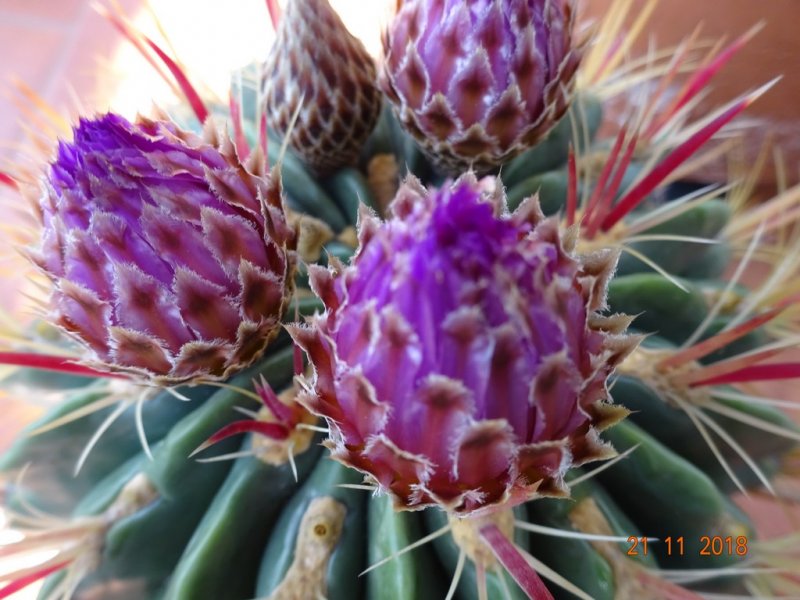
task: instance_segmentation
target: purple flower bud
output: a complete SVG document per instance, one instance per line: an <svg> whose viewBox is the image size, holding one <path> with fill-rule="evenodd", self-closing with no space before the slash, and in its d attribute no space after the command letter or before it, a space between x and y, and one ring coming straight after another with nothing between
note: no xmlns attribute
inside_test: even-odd
<svg viewBox="0 0 800 600"><path fill-rule="evenodd" d="M40 207L43 235L40 247L31 251L31 257L54 283L51 305L53 321L87 347L86 360L107 369L164 381L181 381L199 377L222 377L253 362L280 328L280 318L293 291L294 235L284 219L279 179L263 174L263 157L256 151L246 165L241 164L228 137L219 138L210 124L202 137L182 131L171 123L140 118L133 124L113 113L79 121L72 143L61 142L44 182Z"/></svg>
<svg viewBox="0 0 800 600"><path fill-rule="evenodd" d="M315 372L300 400L313 412L326 418L331 432L328 443L335 458L366 473L403 508L416 509L435 504L462 515L524 501L536 495L561 495L567 492L563 477L568 468L613 454L597 433L623 416L625 409L609 404L605 381L615 367L639 341L623 333L631 319L623 315L603 316L607 282L617 264L617 251L603 250L584 256L573 255L575 229L562 236L556 220L544 218L535 199L528 199L513 215L507 212L504 194L468 175L438 190L427 190L414 180L404 183L391 206L392 217L384 223L364 213L360 223L360 248L351 266L331 269L312 268L312 285L328 309L308 327L293 327L293 336L307 352Z"/></svg>
<svg viewBox="0 0 800 600"><path fill-rule="evenodd" d="M582 48L573 46L572 30L575 13L571 0L405 0L384 38L385 59L380 83L404 126L433 158L450 171L458 173L468 168L484 171L499 165L540 141L568 109Z"/></svg>

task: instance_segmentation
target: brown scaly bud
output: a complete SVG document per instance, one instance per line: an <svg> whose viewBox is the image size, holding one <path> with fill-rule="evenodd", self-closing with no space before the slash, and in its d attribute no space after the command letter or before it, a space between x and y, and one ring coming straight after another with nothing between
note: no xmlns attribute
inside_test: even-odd
<svg viewBox="0 0 800 600"><path fill-rule="evenodd" d="M289 135L289 142L293 150L317 173L324 174L355 162L363 144L372 130L380 113L381 94L376 85L376 70L373 60L360 41L349 33L339 17L326 0L290 0L283 15L276 39L263 70L262 85L264 108L267 124L281 136ZM297 121L292 128L292 121L297 111Z"/></svg>

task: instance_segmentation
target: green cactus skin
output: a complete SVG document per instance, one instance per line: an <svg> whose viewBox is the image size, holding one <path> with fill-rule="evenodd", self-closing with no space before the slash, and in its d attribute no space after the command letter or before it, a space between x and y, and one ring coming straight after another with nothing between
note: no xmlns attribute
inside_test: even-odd
<svg viewBox="0 0 800 600"><path fill-rule="evenodd" d="M433 544L440 563L443 568L443 581L449 584L455 570L460 550L452 535L448 534L435 539ZM527 596L506 573L496 573L491 571L486 573L488 594L490 598L503 598L505 587L499 578L504 578L509 589L512 600L524 600ZM456 593L459 600L478 600L476 567L471 561L467 560ZM428 509L423 512L423 516L427 529L427 533L432 533L447 524L447 518L443 511L436 509ZM515 543L521 546L527 550L531 549L528 541L529 537L525 532L515 530ZM518 507L514 509L515 518L525 520L527 516L525 507Z"/></svg>
<svg viewBox="0 0 800 600"><path fill-rule="evenodd" d="M423 546L404 554L378 568L374 569L367 574L367 597L377 600L392 600L396 598L417 598L421 600L437 600L446 596L447 590L445 583L440 575L437 560L430 546ZM372 565L402 550L424 535L422 516L418 513L395 511L389 498L376 498L369 501L369 529L368 562Z"/></svg>
<svg viewBox="0 0 800 600"><path fill-rule="evenodd" d="M87 461L77 476L73 474L75 465L84 446L94 432L116 408L112 406L93 413L83 418L34 436L27 434L72 412L109 396L102 382L91 383L85 390L75 390L69 400L27 428L0 461L0 471L10 472L28 465L26 475L30 483L25 485L24 499L50 513L69 514L80 498L141 448L136 430L133 406L125 410L100 439L92 452L91 460ZM162 392L143 406L143 419L150 443L155 443L166 435L174 425L191 411L188 403L181 402L167 392ZM206 388L196 388L186 392L196 402L203 402L213 390ZM9 500L14 504L14 492Z"/></svg>
<svg viewBox="0 0 800 600"><path fill-rule="evenodd" d="M745 558L734 555L701 556L702 536L745 536L752 540L753 527L740 511L736 511L710 478L699 469L667 448L650 435L632 423L623 422L604 433L620 452L639 445L629 458L614 465L600 475L599 480L644 534L662 539L684 537L686 551L669 553L665 544L655 544L651 546L661 565L677 568L719 568L739 563Z"/></svg>
<svg viewBox="0 0 800 600"><path fill-rule="evenodd" d="M709 451L700 434L686 413L670 405L645 383L629 376L620 376L614 385L613 394L616 401L633 411L630 417L632 422L648 431L661 443L699 468L714 481L717 487L726 492L734 492L737 488L714 456ZM782 456L796 445L791 440L778 436L765 436L761 430L726 417L716 416L716 420L763 469L773 468L772 456ZM797 425L782 412L774 408L719 398L719 402L742 413L782 427L790 431L798 431ZM758 478L737 453L725 444L719 449L742 483L747 486L758 486Z"/></svg>
<svg viewBox="0 0 800 600"><path fill-rule="evenodd" d="M725 248L722 252L730 252L724 239L715 245L707 245L690 243L668 244L661 242L639 242L631 245L634 249L644 254L671 274L694 279L699 278L703 272L713 274L715 257L712 253L719 247ZM731 216L731 210L728 204L722 200L712 199L694 207L666 222L643 231L643 235L678 235L717 240ZM648 269L640 260L630 255L623 255L618 266L618 275L624 275Z"/></svg>
<svg viewBox="0 0 800 600"><path fill-rule="evenodd" d="M165 597L188 600L205 596L219 599L249 597L255 594L254 582L260 561L260 555L282 506L308 474L319 455L320 447L316 444L297 457L297 481L289 463L273 467L252 456L237 459L226 481L222 484L187 546L170 581ZM240 574L234 579L228 579L227 574L233 572Z"/></svg>
<svg viewBox="0 0 800 600"><path fill-rule="evenodd" d="M591 545L588 541L562 538L533 533L532 538L532 546L536 557L595 599L600 600L613 600L615 593L615 584L613 570L609 564ZM541 502L531 503L529 508L531 521L541 525L566 531L575 531L568 518L568 510L575 503L546 499ZM573 598L572 594L563 590L554 590L554 597L559 598ZM635 535L635 529L625 535Z"/></svg>
<svg viewBox="0 0 800 600"><path fill-rule="evenodd" d="M359 484L362 478L358 473L324 457L319 461L309 478L286 505L279 518L269 542L263 553L256 591L259 597L266 597L279 586L294 559L295 543L302 518L312 499L325 496L341 502L346 508L342 536L327 564L327 597L333 600L344 600L358 594L363 581L357 576L364 567L366 550L364 534L365 529L366 505L369 496L366 491L340 487L344 484Z"/></svg>
<svg viewBox="0 0 800 600"><path fill-rule="evenodd" d="M341 231L348 224L345 215L332 199L305 168L300 160L288 150L281 156L282 143L279 138L270 137L268 141L268 152L269 164L274 166L280 164L282 181L288 200L296 205L297 209L312 216L320 219L327 223L335 232Z"/></svg>
<svg viewBox="0 0 800 600"><path fill-rule="evenodd" d="M660 275L653 273L639 273L614 278L609 285L608 302L612 311L634 315L638 315L633 325L637 330L650 333L656 333L678 345L689 338L702 322L708 311L706 301L700 289L688 282L682 282L688 291L684 291Z"/></svg>
<svg viewBox="0 0 800 600"><path fill-rule="evenodd" d="M340 210L346 217L349 225L356 225L358 216L359 206L363 204L378 212L379 207L364 175L357 168L347 167L339 170L325 181L325 186L335 201Z"/></svg>
<svg viewBox="0 0 800 600"><path fill-rule="evenodd" d="M557 213L564 206L567 193L567 177L565 172L559 170L536 174L524 179L509 189L508 194L509 209L514 211L524 199L534 194L538 194L542 210L547 216Z"/></svg>
<svg viewBox="0 0 800 600"><path fill-rule="evenodd" d="M153 448L153 461L145 462L142 472L158 493L158 499L135 513L114 523L107 532L101 567L85 581L84 588L121 581L152 594L170 576L190 537L195 530L231 467L231 462L200 463L187 459L190 453L223 426L235 419L233 408L241 399L238 392L228 389L218 390L197 408L173 427L165 438ZM252 377L262 374L276 386L285 385L291 372L292 350L286 349L233 378L232 385L249 386ZM229 439L216 446L221 453L236 451L237 440ZM166 531L171 533L157 544L152 542Z"/></svg>
<svg viewBox="0 0 800 600"><path fill-rule="evenodd" d="M579 152L583 147L584 132L590 142L594 140L602 122L603 114L603 106L599 100L589 95L579 95L574 101L569 113L552 129L543 141L510 161L501 169L501 176L506 186L512 188L531 176L553 170L565 164L567 160L570 144L577 138ZM574 125L585 122L585 133L579 125L576 132Z"/></svg>

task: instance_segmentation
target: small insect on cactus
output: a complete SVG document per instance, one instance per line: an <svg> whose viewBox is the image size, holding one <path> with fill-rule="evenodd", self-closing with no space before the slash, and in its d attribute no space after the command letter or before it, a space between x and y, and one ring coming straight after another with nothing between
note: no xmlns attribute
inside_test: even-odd
<svg viewBox="0 0 800 600"><path fill-rule="evenodd" d="M44 236L30 253L53 288L50 316L78 345L40 327L16 334L0 361L23 366L6 383L64 398L0 458L6 514L24 538L0 546L0 558L39 548L53 550L38 566L0 573L0 599L43 578L42 600L74 597L196 599L327 598L334 600L620 598L695 599L702 593L765 596L764 590L790 591L794 539L761 542L729 492L786 494L781 478L791 471L800 432L779 409L797 405L759 395L745 385L800 374L800 364L768 361L797 342L797 299L793 284L800 247L794 224L799 195L791 189L755 211L741 211L747 186L680 190L665 183L692 164L705 143L756 99L761 89L692 122L688 109L704 86L751 34L704 58L684 44L673 54L625 64L631 43L619 29L631 0L617 2L592 45L574 41L574 3L568 0L407 0L389 25L381 74L324 0L287 0L284 16L269 0L278 40L266 63L235 72L228 106L206 105L177 61L112 10L105 15L184 91L188 106L169 107L187 133L162 117L130 123L112 114L83 120L38 181L46 191L34 201ZM633 81L651 81L666 73L653 99L608 138L598 139L605 101ZM775 262L756 293L742 285L743 272L754 260ZM703 536L723 539L727 551L710 557L701 553ZM669 84L692 63L699 65L676 95ZM206 119L229 118L233 143ZM373 130L383 86L388 100ZM0 185L21 180L0 173Z"/></svg>
<svg viewBox="0 0 800 600"><path fill-rule="evenodd" d="M30 256L53 282L52 320L86 347L89 361L102 369L170 382L202 377L224 377L253 363L279 330L280 320L293 293L294 233L287 225L281 202L279 181L253 172L240 162L229 139L218 136L210 120L203 136L182 131L169 122L141 118L134 124L111 113L79 122L72 143L62 142L46 179L39 210L43 228L41 244ZM262 166L255 160L249 168L258 171Z"/></svg>

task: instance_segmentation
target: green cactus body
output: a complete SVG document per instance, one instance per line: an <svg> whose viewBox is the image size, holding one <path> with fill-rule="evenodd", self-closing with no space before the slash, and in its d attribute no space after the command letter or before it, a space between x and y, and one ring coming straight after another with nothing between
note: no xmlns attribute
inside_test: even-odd
<svg viewBox="0 0 800 600"><path fill-rule="evenodd" d="M386 600L398 597L419 598L424 600L441 598L446 592L445 582L435 556L430 547L424 546L404 554L367 573L367 597ZM369 506L369 533L371 542L368 548L368 561L372 566L401 551L408 546L423 537L424 525L421 514L395 511L390 499L370 499Z"/></svg>

